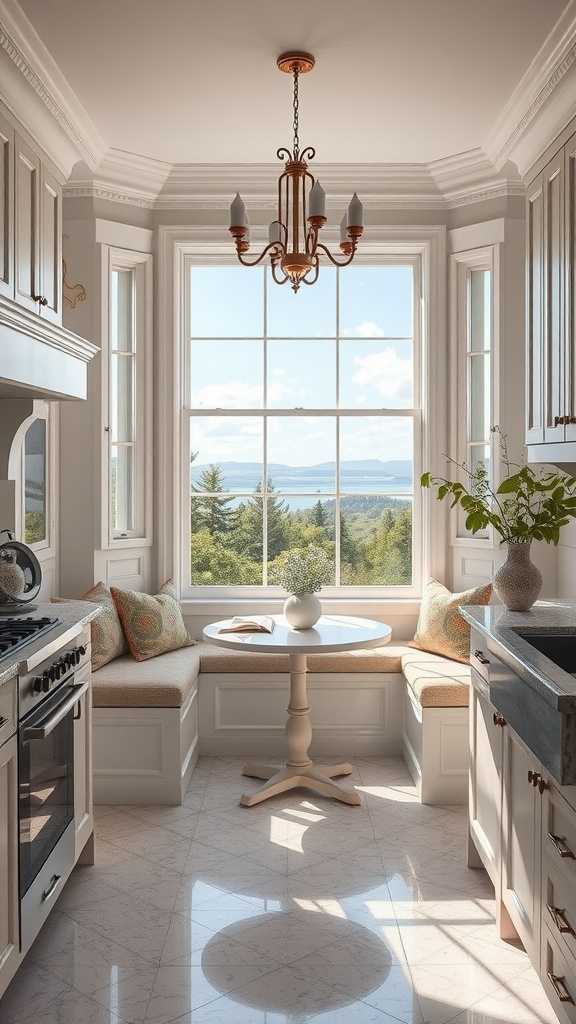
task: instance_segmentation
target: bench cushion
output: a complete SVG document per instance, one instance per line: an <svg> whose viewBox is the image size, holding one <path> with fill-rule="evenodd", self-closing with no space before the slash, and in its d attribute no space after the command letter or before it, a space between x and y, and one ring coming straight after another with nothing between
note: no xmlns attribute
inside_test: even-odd
<svg viewBox="0 0 576 1024"><path fill-rule="evenodd" d="M185 647L142 662L137 661L129 655L119 657L92 674L93 706L105 708L118 707L147 707L180 708L185 702L198 676L200 659L196 648Z"/></svg>
<svg viewBox="0 0 576 1024"><path fill-rule="evenodd" d="M469 703L470 666L433 654L421 651L412 650L402 656L402 670L408 684L422 707L466 707Z"/></svg>
<svg viewBox="0 0 576 1024"><path fill-rule="evenodd" d="M362 649L335 653L313 654L308 655L307 662L308 673L398 673L402 672L401 661L402 655L409 652L407 645L386 645L376 649ZM202 672L220 674L246 673L257 674L289 672L289 656L280 654L244 653L201 642L198 647Z"/></svg>

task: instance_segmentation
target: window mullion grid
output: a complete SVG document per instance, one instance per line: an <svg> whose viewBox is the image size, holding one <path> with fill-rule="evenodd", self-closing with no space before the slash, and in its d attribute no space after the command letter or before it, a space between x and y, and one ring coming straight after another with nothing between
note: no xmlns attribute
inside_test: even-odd
<svg viewBox="0 0 576 1024"><path fill-rule="evenodd" d="M341 557L340 552L341 507L340 490L340 367L340 356L341 352L340 337L340 271L337 267L336 272L336 392L336 419L335 458L336 462L335 469L335 488L336 494L334 506L334 534L335 556L335 585L340 586Z"/></svg>

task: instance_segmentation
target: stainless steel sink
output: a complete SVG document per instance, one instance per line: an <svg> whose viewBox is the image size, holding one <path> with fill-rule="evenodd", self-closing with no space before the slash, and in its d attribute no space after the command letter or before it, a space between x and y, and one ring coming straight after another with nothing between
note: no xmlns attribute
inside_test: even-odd
<svg viewBox="0 0 576 1024"><path fill-rule="evenodd" d="M571 674L576 674L576 633L562 634L538 634L517 632L519 636L561 669Z"/></svg>

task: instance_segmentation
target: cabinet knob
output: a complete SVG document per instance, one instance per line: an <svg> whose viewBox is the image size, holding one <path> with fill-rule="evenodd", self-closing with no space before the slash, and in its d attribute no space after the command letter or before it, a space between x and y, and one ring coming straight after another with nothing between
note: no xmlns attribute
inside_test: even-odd
<svg viewBox="0 0 576 1024"><path fill-rule="evenodd" d="M47 306L48 304L48 300L46 297L38 295L33 295L32 297L34 301L39 303L39 304L43 306Z"/></svg>
<svg viewBox="0 0 576 1024"><path fill-rule="evenodd" d="M544 780L540 777L537 784L538 785L538 789L541 795L545 792L544 791L549 789L549 782L548 782Z"/></svg>
<svg viewBox="0 0 576 1024"><path fill-rule="evenodd" d="M507 723L505 718L500 713L496 712L493 715L493 721L496 726L503 728Z"/></svg>
<svg viewBox="0 0 576 1024"><path fill-rule="evenodd" d="M531 784L535 788L538 784L541 777L538 773L531 771L533 770L528 770L527 776L527 780L529 784Z"/></svg>

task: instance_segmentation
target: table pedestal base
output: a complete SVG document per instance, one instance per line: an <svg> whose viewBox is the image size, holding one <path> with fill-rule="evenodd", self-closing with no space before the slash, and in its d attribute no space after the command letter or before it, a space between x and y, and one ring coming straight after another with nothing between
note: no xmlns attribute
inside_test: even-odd
<svg viewBox="0 0 576 1024"><path fill-rule="evenodd" d="M268 780L253 793L241 795L240 804L244 806L253 806L275 795L299 788L306 788L349 804L358 806L361 802L360 796L356 791L346 789L331 780L335 777L352 774L353 767L347 763L326 767L322 771L309 762L307 766L286 766L282 769L272 766L246 764L243 768L243 775Z"/></svg>

